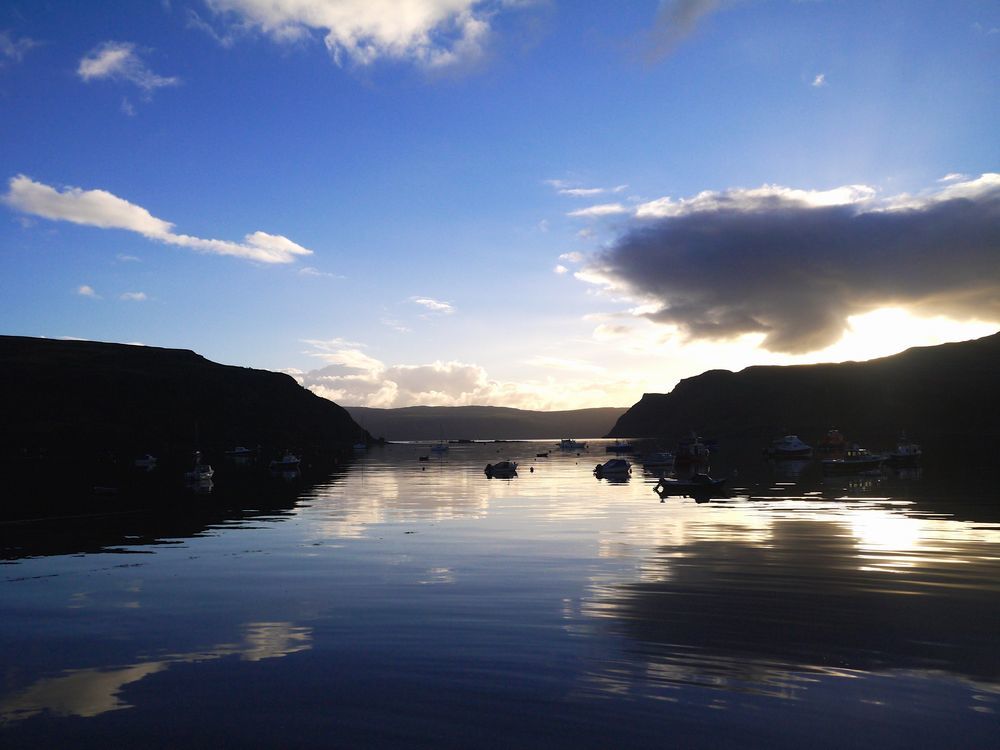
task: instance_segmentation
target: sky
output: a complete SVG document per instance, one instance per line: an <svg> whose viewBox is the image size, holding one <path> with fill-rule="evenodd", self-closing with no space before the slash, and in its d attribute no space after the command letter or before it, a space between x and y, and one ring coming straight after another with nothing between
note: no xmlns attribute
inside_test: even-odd
<svg viewBox="0 0 1000 750"><path fill-rule="evenodd" d="M193 350L216 362L284 371L342 405L382 406L489 404L541 410L627 405L708 369L872 358L907 348L989 335L1000 327L1000 6L988 0L632 0L173 0L77 2L9 0L0 5L0 334L126 342Z"/></svg>

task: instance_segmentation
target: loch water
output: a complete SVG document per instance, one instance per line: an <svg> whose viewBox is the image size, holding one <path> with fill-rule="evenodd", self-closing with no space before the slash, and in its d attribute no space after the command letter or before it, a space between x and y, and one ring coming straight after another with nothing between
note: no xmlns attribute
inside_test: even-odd
<svg viewBox="0 0 1000 750"><path fill-rule="evenodd" d="M330 473L266 479L274 489L245 502L221 492L178 496L176 504L67 518L0 522L0 747L22 747L548 747L996 747L1000 731L1000 495L990 467L929 459L924 466L863 476L824 477L816 461L766 462L755 447L713 455L711 473L729 478L729 496L702 503L687 497L660 498L638 464L630 478L596 479L592 467L607 458L600 440L578 455L545 442L455 444L438 457L424 443L374 447ZM520 462L516 478L487 478L482 467L503 458ZM221 466L216 488L253 467Z"/></svg>

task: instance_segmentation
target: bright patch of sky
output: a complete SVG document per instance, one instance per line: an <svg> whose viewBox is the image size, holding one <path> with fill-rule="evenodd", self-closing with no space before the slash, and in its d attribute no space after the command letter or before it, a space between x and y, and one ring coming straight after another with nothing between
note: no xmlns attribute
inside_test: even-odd
<svg viewBox="0 0 1000 750"><path fill-rule="evenodd" d="M342 403L386 406L481 403L550 409L633 404L645 391L666 392L680 379L710 368L870 358L918 345L983 336L1000 328L1000 155L996 133L1000 8L988 1L656 0L622 3L545 0L200 0L43 4L16 0L0 8L0 333L104 340L193 349L215 361L293 372L304 384Z"/></svg>

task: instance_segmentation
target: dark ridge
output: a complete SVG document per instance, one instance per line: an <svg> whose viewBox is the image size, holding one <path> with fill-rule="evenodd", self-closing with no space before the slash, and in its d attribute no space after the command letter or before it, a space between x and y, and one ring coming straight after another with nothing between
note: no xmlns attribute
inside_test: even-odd
<svg viewBox="0 0 1000 750"><path fill-rule="evenodd" d="M3 415L0 448L5 459L20 456L74 459L113 455L123 461L149 451L163 460L173 456L186 461L194 447L212 453L237 445L319 452L334 451L371 438L343 408L302 388L287 374L216 364L191 351L84 341L72 341L0 336L0 411Z"/></svg>
<svg viewBox="0 0 1000 750"><path fill-rule="evenodd" d="M1000 333L976 340L910 349L892 356L864 362L794 366L755 366L736 373L716 369L682 381L669 394L646 394L619 419L608 437L641 437L677 439L695 431L713 437L765 439L792 432L812 441L834 428L841 430L848 439L888 445L903 429L914 439L929 442L964 441L1000 438L1000 390L997 386L1000 369Z"/></svg>
<svg viewBox="0 0 1000 750"><path fill-rule="evenodd" d="M587 438L604 435L627 409L611 407L546 412L487 406L436 407L422 406L388 409L345 406L352 417L374 434L393 440L486 439Z"/></svg>

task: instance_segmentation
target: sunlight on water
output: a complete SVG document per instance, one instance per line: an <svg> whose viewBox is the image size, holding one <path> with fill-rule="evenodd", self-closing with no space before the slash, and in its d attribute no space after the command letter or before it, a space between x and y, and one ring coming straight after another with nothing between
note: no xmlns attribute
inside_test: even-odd
<svg viewBox="0 0 1000 750"><path fill-rule="evenodd" d="M426 462L427 445L392 445L370 451L328 477L292 486L272 507L213 508L211 495L195 510L127 516L66 529L56 524L5 524L0 641L6 655L0 721L10 737L26 745L72 730L83 746L99 746L116 732L138 738L155 725L168 741L196 728L219 727L237 744L255 737L262 720L252 707L262 701L297 726L302 745L322 746L331 726L355 744L378 742L463 745L489 735L515 744L559 726L559 745L648 741L665 731L711 745L734 731L777 746L828 742L817 728L846 724L891 746L956 733L973 740L990 736L1000 695L1000 654L994 642L1000 615L1000 517L988 482L958 488L942 470L829 479L810 461L786 467L723 452L713 459L712 474L730 479L731 492L708 502L653 492L657 479L635 463L631 476L597 480L592 468L607 457L598 443L582 454L560 452L548 443L460 444ZM519 461L517 476L487 478L482 467L501 458ZM173 717L167 729L155 718L165 710Z"/></svg>

